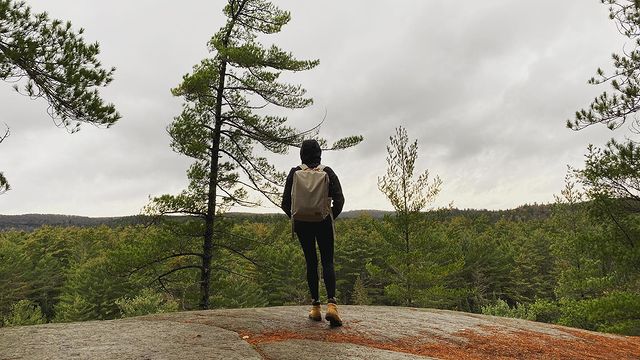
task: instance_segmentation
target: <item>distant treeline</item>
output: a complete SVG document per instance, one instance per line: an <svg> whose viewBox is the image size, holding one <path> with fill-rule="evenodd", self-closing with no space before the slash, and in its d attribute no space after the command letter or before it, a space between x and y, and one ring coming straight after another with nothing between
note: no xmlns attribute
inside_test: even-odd
<svg viewBox="0 0 640 360"><path fill-rule="evenodd" d="M130 225L143 225L152 224L157 220L152 217L144 215L137 215L118 217L91 217L71 215L45 214L26 214L22 215L0 215L0 231L7 230L32 231L43 226L58 226L91 227L103 225L110 227L114 227ZM551 205L542 204L532 204L506 210L466 209L439 209L425 213L432 219L445 220L460 216L472 218L483 217L491 222L495 222L501 219L512 220L530 220L547 218L551 213ZM392 215L393 211L373 210L355 210L342 212L339 219L352 219L364 214L375 219L381 219L386 215ZM239 219L255 219L260 221L277 220L284 218L285 214L271 213L260 214L248 213L227 213L227 217ZM174 219L181 219L177 215Z"/></svg>
<svg viewBox="0 0 640 360"><path fill-rule="evenodd" d="M140 224L151 220L145 216L108 217L90 217L70 215L44 214L25 214L23 215L0 215L0 231L5 230L13 230L32 231L43 226L63 226L90 227L104 225L112 227L116 226Z"/></svg>

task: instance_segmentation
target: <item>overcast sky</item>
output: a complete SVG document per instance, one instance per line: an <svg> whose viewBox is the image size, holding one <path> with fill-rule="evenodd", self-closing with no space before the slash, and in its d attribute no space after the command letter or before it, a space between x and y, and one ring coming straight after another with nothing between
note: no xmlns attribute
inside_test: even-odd
<svg viewBox="0 0 640 360"><path fill-rule="evenodd" d="M603 144L611 137L621 135L597 126L576 133L565 128L565 121L604 89L585 84L599 66L609 70L611 53L620 51L623 41L598 0L457 0L386 0L314 1L284 0L273 2L292 13L292 20L280 33L266 38L265 45L274 43L304 59L321 59L316 69L286 77L305 87L316 103L308 109L287 112L290 123L304 130L328 113L320 135L330 140L358 133L366 138L359 146L340 152L323 154L323 162L333 168L341 179L346 199L345 209L391 209L387 201L377 188L377 178L385 173L386 142L399 124L407 128L410 138L419 140L418 168L440 176L444 187L433 207L445 206L451 202L458 208L506 209L533 202L548 203L562 188L567 165L581 166L587 144ZM86 125L75 135L55 126L47 114L44 100L33 101L14 92L9 83L0 83L0 122L11 127L11 136L0 145L0 167L13 189L0 197L0 214L49 213L101 216L137 215L151 196L179 192L187 183L185 171L191 160L170 150L166 127L181 109L181 100L169 94L185 73L208 54L206 43L223 23L223 1L115 0L27 0L36 12L48 11L52 17L71 21L75 29L84 27L87 40L100 42L102 63L117 68L113 84L101 91L107 101L114 103L123 118L109 130ZM284 172L300 161L297 150L283 156L270 157ZM269 212L278 209L266 205L252 211Z"/></svg>

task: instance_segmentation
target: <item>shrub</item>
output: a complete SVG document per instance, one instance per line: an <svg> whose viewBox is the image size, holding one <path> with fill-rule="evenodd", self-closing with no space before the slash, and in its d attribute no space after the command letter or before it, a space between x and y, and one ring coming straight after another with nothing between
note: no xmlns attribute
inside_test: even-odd
<svg viewBox="0 0 640 360"><path fill-rule="evenodd" d="M536 301L528 306L528 318L535 321L549 323L556 323L562 315L562 310L560 306L557 302L548 300L536 299Z"/></svg>
<svg viewBox="0 0 640 360"><path fill-rule="evenodd" d="M33 325L46 323L46 319L41 312L40 306L28 300L21 300L12 305L9 315L4 320L4 326L12 326Z"/></svg>
<svg viewBox="0 0 640 360"><path fill-rule="evenodd" d="M178 310L178 302L172 298L164 294L161 294L149 288L145 288L138 295L133 298L124 297L117 300L116 301L117 306L119 307L123 317L128 317L159 313L174 312Z"/></svg>
<svg viewBox="0 0 640 360"><path fill-rule="evenodd" d="M96 319L96 314L92 309L94 308L84 297L78 294L71 294L67 293L62 295L59 303L54 308L55 313L54 322L63 322L86 321Z"/></svg>
<svg viewBox="0 0 640 360"><path fill-rule="evenodd" d="M512 308L503 300L499 299L492 304L482 306L482 314L496 316L516 318L532 320L531 315L526 305L520 304L516 304L516 306Z"/></svg>
<svg viewBox="0 0 640 360"><path fill-rule="evenodd" d="M640 335L640 294L626 291L614 291L602 297L579 301L573 300L564 300L562 303L562 315L558 322L563 325L582 328L589 330L622 334L627 335Z"/></svg>
<svg viewBox="0 0 640 360"><path fill-rule="evenodd" d="M352 295L352 303L358 305L369 305L371 304L365 284L359 273L356 278Z"/></svg>
<svg viewBox="0 0 640 360"><path fill-rule="evenodd" d="M263 307L268 305L268 299L258 285L251 281L233 276L229 276L221 278L216 281L217 289L223 289L211 296L210 300L211 308L246 308Z"/></svg>

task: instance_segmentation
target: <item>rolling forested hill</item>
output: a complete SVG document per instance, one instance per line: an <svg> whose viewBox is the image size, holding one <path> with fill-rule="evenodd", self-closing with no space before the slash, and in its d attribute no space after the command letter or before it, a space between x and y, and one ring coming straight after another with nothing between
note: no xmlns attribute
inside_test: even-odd
<svg viewBox="0 0 640 360"><path fill-rule="evenodd" d="M120 217L91 217L71 215L45 214L26 214L22 215L0 215L0 230L14 230L31 231L45 225L52 226L65 226L88 227L103 225L113 227L149 223L153 221L151 217L143 215L136 215ZM547 218L551 213L551 205L544 205L534 204L532 205L524 205L514 209L505 210L447 209L440 209L429 212L429 216L436 220L448 220L454 217L461 216L472 218L484 217L491 222L495 222L501 219L510 220L530 220ZM342 212L340 219L356 218L364 214L380 220L386 215L393 214L393 212L380 210L355 210ZM285 214L269 213L264 214L244 213L229 213L228 216L238 218L246 218L265 221L282 218Z"/></svg>

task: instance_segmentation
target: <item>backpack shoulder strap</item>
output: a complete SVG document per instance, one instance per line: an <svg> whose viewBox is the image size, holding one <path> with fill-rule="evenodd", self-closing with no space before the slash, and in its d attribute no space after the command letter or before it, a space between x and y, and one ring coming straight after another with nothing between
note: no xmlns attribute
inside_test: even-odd
<svg viewBox="0 0 640 360"><path fill-rule="evenodd" d="M326 166L325 166L321 164L319 165L314 169L321 171L323 171Z"/></svg>
<svg viewBox="0 0 640 360"><path fill-rule="evenodd" d="M300 170L306 170L310 168L305 164L301 164L301 165L298 166L302 169Z"/></svg>

